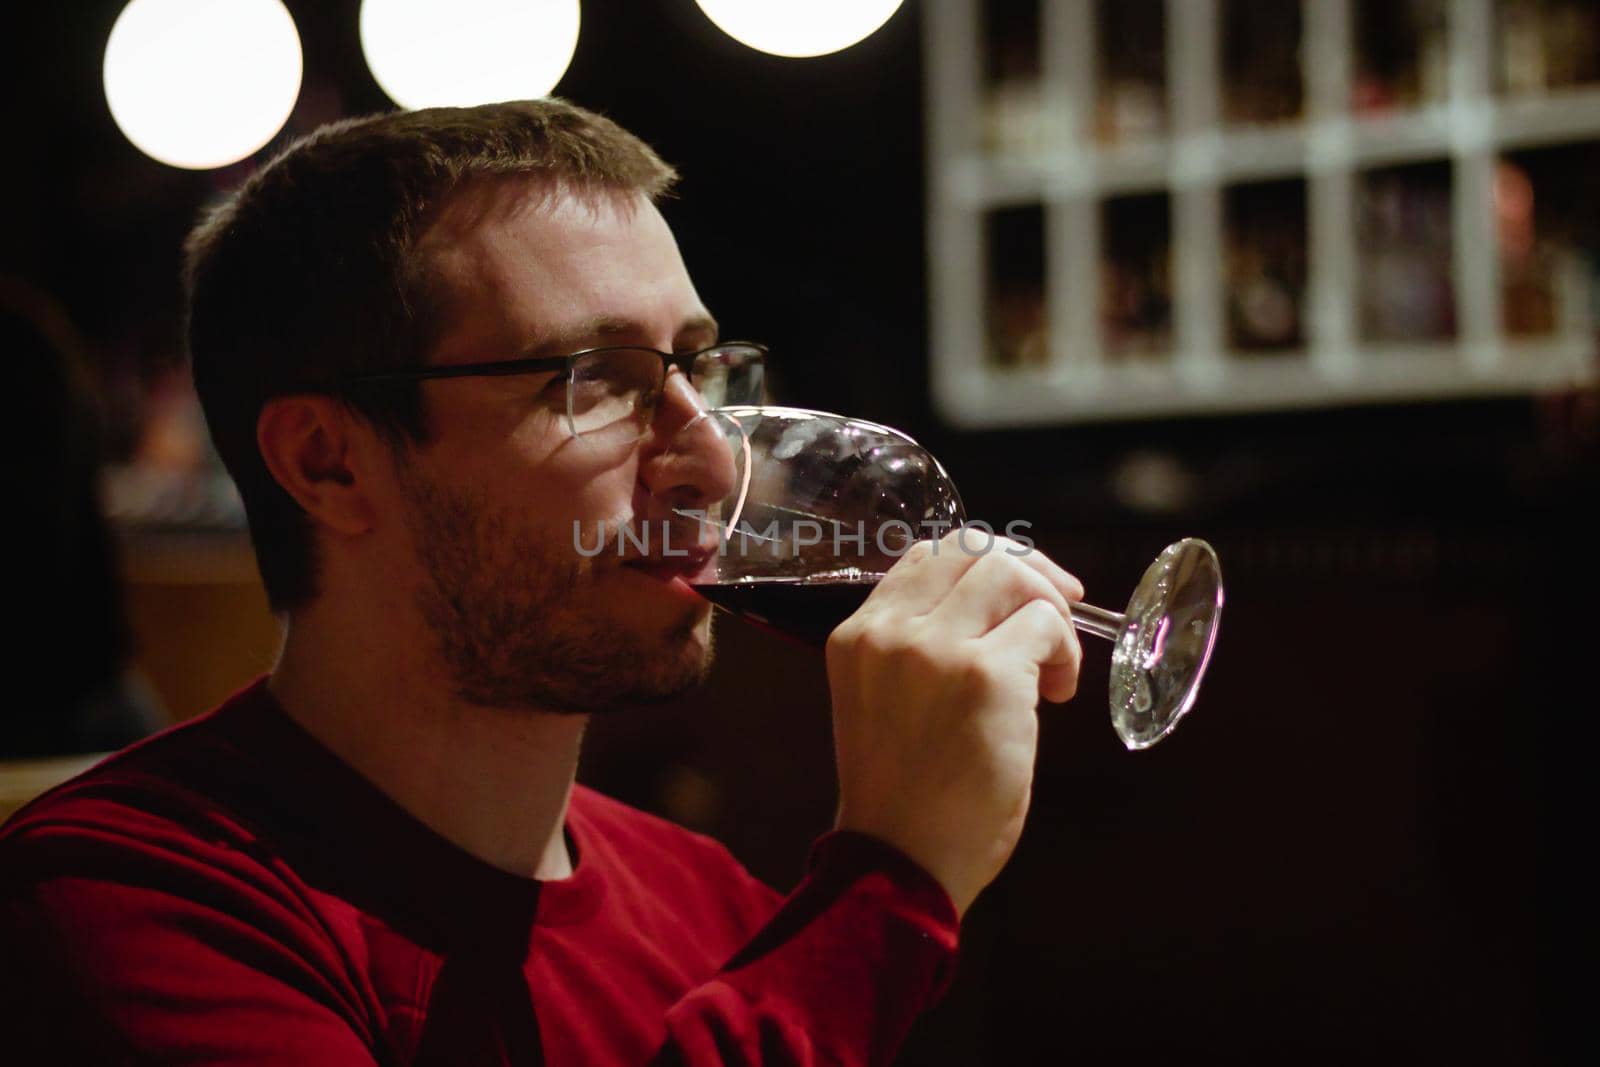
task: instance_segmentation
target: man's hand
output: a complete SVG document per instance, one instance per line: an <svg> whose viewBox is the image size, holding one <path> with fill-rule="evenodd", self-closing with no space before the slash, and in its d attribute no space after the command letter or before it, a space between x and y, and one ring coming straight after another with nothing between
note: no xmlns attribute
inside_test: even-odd
<svg viewBox="0 0 1600 1067"><path fill-rule="evenodd" d="M999 538L984 556L973 555L988 539L969 533L965 552L956 530L938 542L920 542L892 568L860 609L836 629L826 646L841 794L838 827L879 836L919 863L945 887L961 914L1000 871L1016 846L1028 808L1038 734L1035 708L1041 698L1058 703L1072 698L1082 653L1070 620L1069 603L1083 599L1082 584L1040 553Z"/></svg>

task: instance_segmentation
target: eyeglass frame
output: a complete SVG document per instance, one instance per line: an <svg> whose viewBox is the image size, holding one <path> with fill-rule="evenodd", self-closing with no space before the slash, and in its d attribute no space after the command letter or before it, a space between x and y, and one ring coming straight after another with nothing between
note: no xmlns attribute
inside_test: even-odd
<svg viewBox="0 0 1600 1067"><path fill-rule="evenodd" d="M500 361L431 365L376 372L340 379L334 384L339 388L469 377L502 377L559 370L564 371L567 385L567 415L569 430L576 438L584 436L575 429L570 387L575 363L585 357L610 352L632 351L653 353L661 357L663 366L662 388L674 365L692 381L692 363L702 355L722 348L739 347L755 350L764 371L769 350L765 345L750 341L733 340L718 342L695 351L683 353L666 352L643 345L617 345L593 347L558 356L518 358Z"/></svg>

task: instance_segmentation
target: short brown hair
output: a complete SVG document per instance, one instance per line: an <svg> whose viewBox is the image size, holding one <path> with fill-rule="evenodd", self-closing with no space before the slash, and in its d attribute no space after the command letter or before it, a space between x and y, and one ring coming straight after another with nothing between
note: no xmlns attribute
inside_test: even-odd
<svg viewBox="0 0 1600 1067"><path fill-rule="evenodd" d="M416 245L440 204L469 181L517 175L580 193L638 191L655 201L669 189L677 176L647 145L608 119L563 101L547 99L463 108L439 108L346 120L323 127L289 147L204 216L185 244L186 331L195 384L215 446L241 491L267 597L276 612L302 606L315 595L318 560L311 520L268 472L256 443L256 424L263 405L270 397L324 388L348 376L423 363L439 328L439 310ZM426 439L420 391L414 386L345 395L343 399L398 446Z"/></svg>

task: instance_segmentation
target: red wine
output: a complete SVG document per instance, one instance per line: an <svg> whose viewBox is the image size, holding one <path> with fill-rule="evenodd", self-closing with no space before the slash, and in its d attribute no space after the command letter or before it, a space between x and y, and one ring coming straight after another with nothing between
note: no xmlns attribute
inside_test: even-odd
<svg viewBox="0 0 1600 1067"><path fill-rule="evenodd" d="M762 627L819 648L825 645L829 635L836 626L860 607L875 585L879 575L860 578L829 580L790 578L759 579L725 584L696 584L695 591L719 607Z"/></svg>

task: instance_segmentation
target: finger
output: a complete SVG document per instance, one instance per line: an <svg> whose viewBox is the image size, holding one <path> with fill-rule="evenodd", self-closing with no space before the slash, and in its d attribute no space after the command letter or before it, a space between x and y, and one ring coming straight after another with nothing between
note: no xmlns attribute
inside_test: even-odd
<svg viewBox="0 0 1600 1067"><path fill-rule="evenodd" d="M950 551L949 545L953 543L954 551L963 556L980 558L996 554L1018 559L1037 571L1070 602L1082 601L1086 592L1078 578L1067 571L1031 544L997 535L984 524L963 526L944 538L945 551Z"/></svg>
<svg viewBox="0 0 1600 1067"><path fill-rule="evenodd" d="M994 650L994 655L1013 658L1021 666L1033 666L1038 672L1040 697L1055 703L1065 702L1074 695L1081 658L1081 649L1072 626L1052 601L1039 598L1018 609L981 639L982 645Z"/></svg>
<svg viewBox="0 0 1600 1067"><path fill-rule="evenodd" d="M976 557L960 552L951 535L937 541L920 541L913 544L880 581L863 606L863 610L879 610L892 609L909 617L927 614L937 606L967 571L978 561Z"/></svg>
<svg viewBox="0 0 1600 1067"><path fill-rule="evenodd" d="M943 633L956 638L977 638L985 635L1031 601L1042 600L1052 604L1063 617L1068 617L1069 605L1063 594L1037 569L1017 558L996 552L979 558L959 579L946 597L927 615L928 621Z"/></svg>
<svg viewBox="0 0 1600 1067"><path fill-rule="evenodd" d="M1021 560L1036 570L1044 577L1070 602L1082 601L1085 591L1081 581L1031 544L1023 544L1004 537L993 537L994 547L991 551L997 551ZM982 530L975 530L969 536L969 545L976 547L980 542Z"/></svg>
<svg viewBox="0 0 1600 1067"><path fill-rule="evenodd" d="M1076 696L1078 672L1063 667L1041 668L1039 691L1041 699L1056 704L1066 703Z"/></svg>

